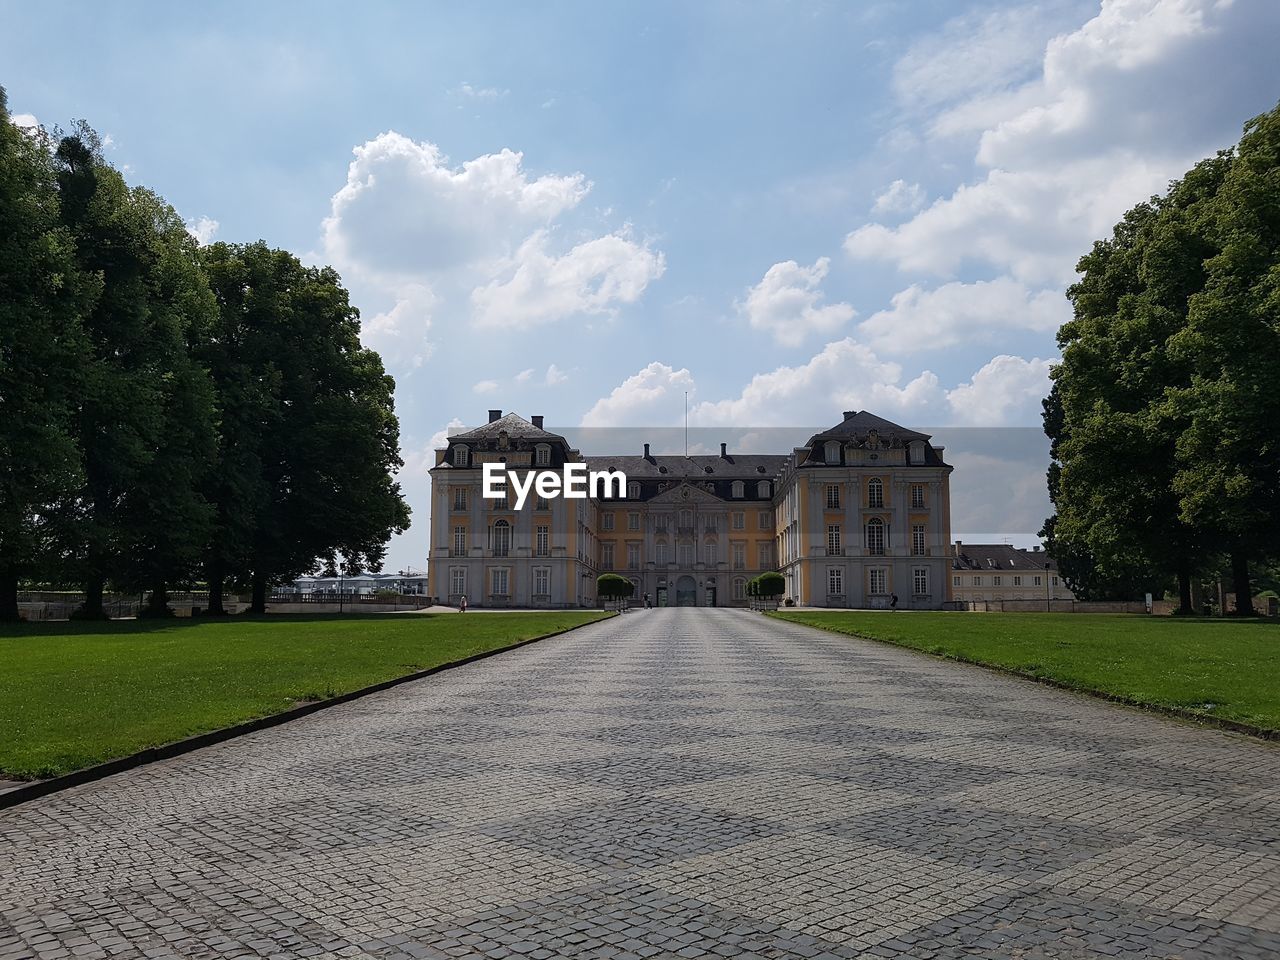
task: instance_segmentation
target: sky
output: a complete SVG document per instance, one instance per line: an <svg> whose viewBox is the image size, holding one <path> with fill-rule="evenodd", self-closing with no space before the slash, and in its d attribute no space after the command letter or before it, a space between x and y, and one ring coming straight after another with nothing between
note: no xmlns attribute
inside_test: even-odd
<svg viewBox="0 0 1280 960"><path fill-rule="evenodd" d="M83 117L105 137L108 160L170 201L201 240L265 241L339 270L362 314L362 335L395 377L405 466L399 475L415 524L390 546L386 568L425 567L432 454L449 429L483 423L489 408L544 415L548 426L601 445L630 443L650 428L673 453L687 407L696 447L782 452L856 408L932 432L953 463L954 536L1030 542L1050 508L1044 492L1045 444L1036 427L1076 262L1128 210L1240 135L1242 125L1280 100L1280 4L1272 0L1118 0L684 3L402 4L380 3L0 3L0 81L23 122L53 125Z"/></svg>

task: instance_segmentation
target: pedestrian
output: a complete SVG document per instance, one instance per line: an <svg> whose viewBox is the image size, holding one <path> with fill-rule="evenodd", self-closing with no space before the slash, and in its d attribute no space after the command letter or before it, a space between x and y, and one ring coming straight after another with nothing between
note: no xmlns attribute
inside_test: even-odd
<svg viewBox="0 0 1280 960"><path fill-rule="evenodd" d="M459 612L464 614L467 610L468 603L466 595L461 595L459 602Z"/></svg>
<svg viewBox="0 0 1280 960"><path fill-rule="evenodd" d="M643 596L644 605L646 609L650 609L650 596L646 591Z"/></svg>
<svg viewBox="0 0 1280 960"><path fill-rule="evenodd" d="M891 610L896 612L898 601L898 597L896 593L891 595Z"/></svg>

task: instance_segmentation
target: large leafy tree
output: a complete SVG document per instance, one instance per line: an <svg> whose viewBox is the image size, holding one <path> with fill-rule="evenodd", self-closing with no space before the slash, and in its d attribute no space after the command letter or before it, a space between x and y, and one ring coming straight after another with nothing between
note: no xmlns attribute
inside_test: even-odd
<svg viewBox="0 0 1280 960"><path fill-rule="evenodd" d="M4 89L0 87L0 619L18 619L17 592L19 580L39 573L55 551L59 526L82 479L80 454L77 446L73 403L80 384L81 361L85 347L79 316L90 307L97 292L97 283L78 269L71 240L59 221L59 205L50 147L42 132L23 132L10 121Z"/></svg>
<svg viewBox="0 0 1280 960"><path fill-rule="evenodd" d="M222 457L210 488L218 518L208 556L212 611L219 611L222 580L246 581L252 592L251 610L263 611L268 587L319 566L379 569L390 536L407 528L410 514L393 476L400 466L398 422L394 414L393 383L377 354L360 346L358 315L334 270L304 267L294 256L259 243L246 246L215 244L206 251L206 267L220 307L216 331L207 348L207 363L215 378L222 428Z"/></svg>
<svg viewBox="0 0 1280 960"><path fill-rule="evenodd" d="M83 321L89 343L77 413L77 430L84 461L80 547L74 565L87 594L79 616L104 617L103 592L109 576L128 586L151 586L162 610L165 583L193 564L203 545L210 511L200 492L199 479L213 454L212 395L203 370L190 359L189 343L202 338L213 315L213 301L194 261L194 247L175 212L147 190L128 188L120 174L103 161L96 134L83 123L57 145L62 218L73 236L80 268L101 278L102 293Z"/></svg>

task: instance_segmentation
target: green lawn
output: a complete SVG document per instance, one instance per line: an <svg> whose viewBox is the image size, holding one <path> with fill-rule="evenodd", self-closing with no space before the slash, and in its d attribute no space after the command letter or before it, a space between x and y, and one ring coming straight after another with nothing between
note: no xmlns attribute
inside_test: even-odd
<svg viewBox="0 0 1280 960"><path fill-rule="evenodd" d="M283 710L301 701L321 699L608 616L597 612L566 612L399 615L237 617L194 621L24 624L0 626L0 774L19 779L47 777Z"/></svg>
<svg viewBox="0 0 1280 960"><path fill-rule="evenodd" d="M1209 620L1117 615L1026 613L906 613L812 612L778 612L777 617L856 636L881 640L943 656L1010 669L1029 676L1048 679L1076 689L1118 697L1131 702L1174 708L1271 730L1280 730L1280 625L1263 621Z"/></svg>

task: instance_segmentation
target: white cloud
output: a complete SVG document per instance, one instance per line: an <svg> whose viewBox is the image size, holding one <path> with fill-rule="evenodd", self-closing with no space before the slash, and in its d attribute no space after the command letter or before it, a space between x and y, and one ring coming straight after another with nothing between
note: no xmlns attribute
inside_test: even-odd
<svg viewBox="0 0 1280 960"><path fill-rule="evenodd" d="M475 383L472 388L473 392L477 394L486 394L494 392L499 388L499 383L494 380L482 380Z"/></svg>
<svg viewBox="0 0 1280 960"><path fill-rule="evenodd" d="M185 220L186 230L202 245L211 243L216 235L220 227L220 222L204 215L198 218Z"/></svg>
<svg viewBox="0 0 1280 960"><path fill-rule="evenodd" d="M506 97L510 93L510 89L505 89L478 87L468 82L464 81L451 92L457 95L470 99L486 101L492 101Z"/></svg>
<svg viewBox="0 0 1280 960"><path fill-rule="evenodd" d="M558 368L556 364L553 363L548 366L545 377L546 386L554 386L566 382L569 378L565 373Z"/></svg>
<svg viewBox="0 0 1280 960"><path fill-rule="evenodd" d="M753 377L737 398L698 404L690 413L690 422L700 426L782 426L828 422L833 410L868 409L887 417L904 417L916 423L937 419L945 397L935 374L927 370L904 385L902 368L897 364L879 359L870 348L850 338L828 343L823 350L802 366L783 366Z"/></svg>
<svg viewBox="0 0 1280 960"><path fill-rule="evenodd" d="M416 142L391 130L355 148L345 184L332 198L331 211L323 225L324 253L342 269L356 269L370 276L416 281L464 266L473 266L507 256L534 230L547 225L580 202L590 188L582 174L530 178L523 168L523 154L506 149L470 160L455 169L435 143Z"/></svg>
<svg viewBox="0 0 1280 960"><path fill-rule="evenodd" d="M515 381L518 383L525 383L531 380L535 372L534 368L528 368L516 374Z"/></svg>
<svg viewBox="0 0 1280 960"><path fill-rule="evenodd" d="M38 128L40 125L35 115L29 113L11 114L10 119L12 123L19 127L26 128Z"/></svg>
<svg viewBox="0 0 1280 960"><path fill-rule="evenodd" d="M848 303L820 305L822 294L820 286L829 269L829 258L823 257L807 268L794 261L779 262L770 267L761 281L749 290L746 299L737 305L752 328L769 332L777 342L787 346L797 346L811 334L829 334L843 326L857 313Z"/></svg>
<svg viewBox="0 0 1280 960"><path fill-rule="evenodd" d="M675 423L683 416L685 391L692 396L697 388L689 370L684 368L677 370L668 365L654 361L614 389L609 396L598 400L582 418L580 425L586 427L644 426L654 424Z"/></svg>
<svg viewBox="0 0 1280 960"><path fill-rule="evenodd" d="M366 346L380 351L389 366L419 366L433 353L433 347L427 337L431 324L432 313L437 304L437 299L430 287L420 284L405 284L398 290L393 306L387 310L361 320L361 339Z"/></svg>
<svg viewBox="0 0 1280 960"><path fill-rule="evenodd" d="M1000 354L974 374L971 380L947 392L947 400L956 422L980 426L1035 425L1040 422L1041 400L1048 394L1050 387L1049 372L1055 360L1028 359Z"/></svg>
<svg viewBox="0 0 1280 960"><path fill-rule="evenodd" d="M538 230L523 243L500 277L472 291L473 316L479 325L487 327L516 327L547 323L579 314L610 314L617 305L636 302L649 284L665 271L664 255L632 240L625 230L579 244L560 257L548 252L548 233Z"/></svg>
<svg viewBox="0 0 1280 960"><path fill-rule="evenodd" d="M430 471L435 465L435 450L446 447L448 435L466 427L462 420L455 418L450 421L446 427L436 431L424 446L404 453L404 465L398 473L398 477L427 477Z"/></svg>
<svg viewBox="0 0 1280 960"><path fill-rule="evenodd" d="M913 285L895 295L889 308L873 314L859 325L859 332L875 349L899 353L945 349L961 343L995 339L1014 329L1051 334L1071 316L1070 304L1060 290L1034 291L1007 276L993 280L970 283L951 282L932 290Z"/></svg>
<svg viewBox="0 0 1280 960"><path fill-rule="evenodd" d="M926 91L944 88L923 58L903 57L904 95L935 110L931 133L979 133L973 161L984 174L895 228L873 223L851 232L844 247L854 258L886 260L909 272L952 276L966 263L985 264L1032 284L1069 283L1075 263L1094 239L1107 235L1124 210L1163 188L1197 160L1234 141L1245 118L1274 104L1273 39L1280 28L1280 4L1218 0L1106 0L1092 20L1037 47L1033 28L1018 42L1040 51L1038 76L1018 83L1027 66L1014 55L989 73L980 63L992 54L988 45L1005 43L984 27L953 39L951 55L980 64L954 87L965 95L953 103L950 93L931 99Z"/></svg>
<svg viewBox="0 0 1280 960"><path fill-rule="evenodd" d="M917 183L908 183L902 179L897 179L882 193L876 198L871 211L879 215L917 211L924 204L926 197L924 189Z"/></svg>

